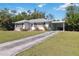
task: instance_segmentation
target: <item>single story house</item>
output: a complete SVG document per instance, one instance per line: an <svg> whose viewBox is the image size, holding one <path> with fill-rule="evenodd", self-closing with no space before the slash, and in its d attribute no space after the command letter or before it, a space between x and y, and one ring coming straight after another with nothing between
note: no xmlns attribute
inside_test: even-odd
<svg viewBox="0 0 79 59"><path fill-rule="evenodd" d="M27 30L28 31L38 30L42 31L51 30L64 30L64 21L55 21L44 19L33 19L31 20L23 20L15 22L15 31Z"/></svg>

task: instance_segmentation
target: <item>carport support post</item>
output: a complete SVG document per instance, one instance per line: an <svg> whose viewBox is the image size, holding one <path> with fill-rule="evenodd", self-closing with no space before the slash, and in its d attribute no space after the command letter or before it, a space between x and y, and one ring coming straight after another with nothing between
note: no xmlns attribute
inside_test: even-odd
<svg viewBox="0 0 79 59"><path fill-rule="evenodd" d="M63 21L63 33L65 30L65 23Z"/></svg>

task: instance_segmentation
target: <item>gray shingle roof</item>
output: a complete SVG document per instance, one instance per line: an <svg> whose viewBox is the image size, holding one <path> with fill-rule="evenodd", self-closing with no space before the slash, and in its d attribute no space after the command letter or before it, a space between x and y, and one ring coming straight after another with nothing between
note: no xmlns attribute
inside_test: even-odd
<svg viewBox="0 0 79 59"><path fill-rule="evenodd" d="M51 22L51 20L43 19L33 19L28 21L31 23L35 23L46 22Z"/></svg>
<svg viewBox="0 0 79 59"><path fill-rule="evenodd" d="M33 19L31 20L23 20L15 22L16 23L26 23L24 22L35 23L46 22L51 22L51 20L43 19Z"/></svg>
<svg viewBox="0 0 79 59"><path fill-rule="evenodd" d="M47 22L58 23L62 23L66 21L56 21L44 19L33 19L31 20L23 20L15 22L16 23L26 23L24 22L33 23L38 23Z"/></svg>
<svg viewBox="0 0 79 59"><path fill-rule="evenodd" d="M15 22L15 23L19 23L30 22L28 20L23 20Z"/></svg>

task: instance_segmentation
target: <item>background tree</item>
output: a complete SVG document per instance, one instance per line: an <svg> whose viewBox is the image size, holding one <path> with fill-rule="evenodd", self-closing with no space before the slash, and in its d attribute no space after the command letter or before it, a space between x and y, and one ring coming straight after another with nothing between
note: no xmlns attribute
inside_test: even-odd
<svg viewBox="0 0 79 59"><path fill-rule="evenodd" d="M51 14L49 14L45 17L50 20L54 20L54 16Z"/></svg>
<svg viewBox="0 0 79 59"><path fill-rule="evenodd" d="M13 14L9 13L9 9L6 8L0 11L0 24L3 29L8 30L13 30L13 26L14 26L12 22L12 18L11 20L12 15Z"/></svg>
<svg viewBox="0 0 79 59"><path fill-rule="evenodd" d="M76 7L76 5L71 3L71 5L66 8L66 15L65 19L66 25L66 30L77 31L79 30L79 9L77 5Z"/></svg>
<svg viewBox="0 0 79 59"><path fill-rule="evenodd" d="M35 9L34 10L34 11L31 15L32 18L30 19L36 19L41 18L45 18L45 13L44 12L40 12Z"/></svg>
<svg viewBox="0 0 79 59"><path fill-rule="evenodd" d="M22 12L16 15L15 14L14 21L14 22L22 20L26 19L25 20L37 19L40 18L45 18L45 13L44 12L40 12L35 9L34 8L34 12L31 12L31 10L28 10L26 14L26 12Z"/></svg>

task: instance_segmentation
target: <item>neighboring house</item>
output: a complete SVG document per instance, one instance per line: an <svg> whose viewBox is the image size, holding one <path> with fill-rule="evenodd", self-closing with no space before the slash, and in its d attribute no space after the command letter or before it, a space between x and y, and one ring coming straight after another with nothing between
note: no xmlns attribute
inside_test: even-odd
<svg viewBox="0 0 79 59"><path fill-rule="evenodd" d="M32 20L22 20L22 21L15 22L15 29L16 31L26 30L26 31L32 31L32 30L40 30L40 31L46 31L46 30L55 30L56 29L57 30L57 27L59 27L63 29L65 29L63 28L64 26L62 26L64 23L63 21L60 22L60 21L52 21L52 20L47 20L47 19L32 19ZM56 24L58 24L57 26ZM60 24L61 24L61 25ZM54 25L54 26L53 26ZM56 26L55 25L56 25ZM60 26L59 25L60 25Z"/></svg>

